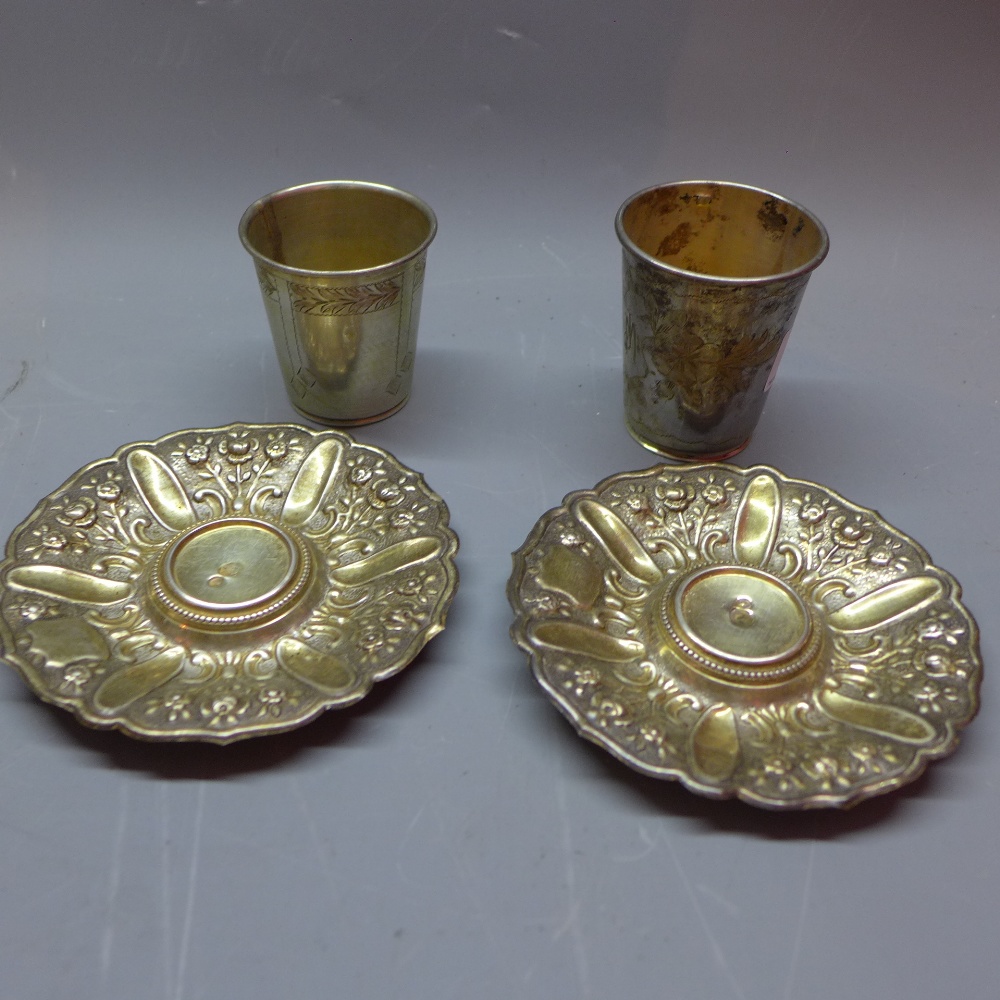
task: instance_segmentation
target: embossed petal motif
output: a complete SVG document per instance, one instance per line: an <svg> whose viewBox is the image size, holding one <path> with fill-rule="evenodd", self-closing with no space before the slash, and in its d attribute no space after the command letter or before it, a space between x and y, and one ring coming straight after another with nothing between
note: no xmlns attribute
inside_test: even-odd
<svg viewBox="0 0 1000 1000"><path fill-rule="evenodd" d="M681 781L690 790L715 798L737 797L756 805L778 809L849 805L903 785L921 773L929 761L955 750L959 732L976 715L981 670L976 623L961 603L958 582L935 566L919 545L879 517L816 484L789 479L773 468L713 464L681 468L664 466L610 477L593 490L575 493L541 518L514 559L508 594L516 615L511 636L528 655L538 681L580 732L640 772Z"/></svg>
<svg viewBox="0 0 1000 1000"><path fill-rule="evenodd" d="M0 573L0 633L4 654L41 698L74 711L84 723L151 739L225 742L300 726L328 708L353 704L378 681L400 671L443 626L458 581L453 559L458 546L443 500L389 454L336 431L315 432L295 425L235 425L215 429L179 432L152 442L126 445L112 457L88 465L39 505L11 537Z"/></svg>

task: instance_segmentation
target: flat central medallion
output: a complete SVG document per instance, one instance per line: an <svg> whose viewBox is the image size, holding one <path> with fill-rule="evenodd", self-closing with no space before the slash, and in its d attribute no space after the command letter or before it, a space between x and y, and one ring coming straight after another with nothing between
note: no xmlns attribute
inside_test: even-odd
<svg viewBox="0 0 1000 1000"><path fill-rule="evenodd" d="M289 609L300 597L308 582L311 566L308 550L291 532L274 524L252 518L230 517L200 524L183 533L165 551L154 570L153 589L161 605L172 617L186 624L211 630L248 628L268 622Z"/></svg>
<svg viewBox="0 0 1000 1000"><path fill-rule="evenodd" d="M806 666L819 641L814 636L809 612L800 597L781 580L761 570L737 565L720 565L702 569L690 575L665 594L662 609L663 620L671 637L702 668L715 675L744 682L770 682L794 675Z"/></svg>

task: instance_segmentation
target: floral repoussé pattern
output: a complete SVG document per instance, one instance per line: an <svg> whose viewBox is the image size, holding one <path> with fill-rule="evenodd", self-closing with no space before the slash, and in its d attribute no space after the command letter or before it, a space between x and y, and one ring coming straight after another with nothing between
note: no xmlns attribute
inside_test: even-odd
<svg viewBox="0 0 1000 1000"><path fill-rule="evenodd" d="M153 739L201 739L221 742L296 727L327 708L351 704L364 696L375 682L401 670L442 626L458 581L453 558L458 546L444 502L421 479L383 450L354 442L347 434L288 425L240 425L177 433L153 442L128 445L112 457L87 466L43 502L12 535L1 571L0 630L5 654L40 697L74 711L86 723ZM184 539L231 526L286 541L296 576L285 597L262 593L260 614L211 606L185 610L183 585L178 600L156 598L170 554ZM217 572L205 580L206 590L238 576L242 566L223 557Z"/></svg>
<svg viewBox="0 0 1000 1000"><path fill-rule="evenodd" d="M909 782L933 759L951 752L977 710L981 670L977 630L953 578L933 565L922 548L876 515L815 484L793 480L766 466L747 469L715 464L678 469L665 466L611 477L593 490L570 494L561 506L544 515L515 557L508 595L516 614L512 637L527 653L538 681L580 732L643 773L680 780L689 789L714 798L738 797L756 805L779 809L849 805ZM763 648L740 645L769 599L778 628L763 634ZM702 599L720 580L734 588L716 607L707 599L688 613L685 594Z"/></svg>

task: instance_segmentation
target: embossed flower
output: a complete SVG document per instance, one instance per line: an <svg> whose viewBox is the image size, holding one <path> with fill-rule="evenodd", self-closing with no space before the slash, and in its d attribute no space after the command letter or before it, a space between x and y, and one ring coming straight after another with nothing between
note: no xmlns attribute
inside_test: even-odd
<svg viewBox="0 0 1000 1000"><path fill-rule="evenodd" d="M88 496L81 496L63 509L57 516L61 523L81 529L86 529L93 526L97 519L96 508L96 502Z"/></svg>
<svg viewBox="0 0 1000 1000"><path fill-rule="evenodd" d="M921 688L914 693L914 697L917 702L918 711L925 715L942 713L944 709L944 702L955 702L958 696L954 691L948 688L944 688L932 681L927 681Z"/></svg>
<svg viewBox="0 0 1000 1000"><path fill-rule="evenodd" d="M590 689L597 685L599 681L599 674L595 669L588 667L583 667L572 671L570 677L565 680L564 685L566 688L571 689L576 697L581 697Z"/></svg>
<svg viewBox="0 0 1000 1000"><path fill-rule="evenodd" d="M287 444L283 438L275 436L271 434L265 446L265 454L273 461L279 461L288 455L288 448Z"/></svg>
<svg viewBox="0 0 1000 1000"><path fill-rule="evenodd" d="M371 663L394 653L401 645L408 631L399 625L394 620L387 622L389 615L382 615L382 621L375 621L365 624L359 633L357 642L360 658L363 662ZM388 623L388 630L384 625Z"/></svg>
<svg viewBox="0 0 1000 1000"><path fill-rule="evenodd" d="M601 724L608 724L624 716L624 706L616 699L605 696L595 695L591 702L592 709L587 713L590 718Z"/></svg>
<svg viewBox="0 0 1000 1000"><path fill-rule="evenodd" d="M628 488L623 498L624 506L630 510L637 513L648 509L649 505L646 497L644 488L639 484L629 484Z"/></svg>
<svg viewBox="0 0 1000 1000"><path fill-rule="evenodd" d="M115 503L120 499L122 492L120 485L116 482L112 480L108 480L99 484L96 488L96 494L99 499L108 503Z"/></svg>
<svg viewBox="0 0 1000 1000"><path fill-rule="evenodd" d="M560 534L560 542L565 546L569 548L578 548L584 544L584 540L579 532L572 528L565 528Z"/></svg>
<svg viewBox="0 0 1000 1000"><path fill-rule="evenodd" d="M64 534L60 532L52 530L39 532L39 540L42 547L52 551L61 551L67 547L68 540Z"/></svg>
<svg viewBox="0 0 1000 1000"><path fill-rule="evenodd" d="M358 485L363 485L371 480L373 474L371 469L360 464L352 469L349 476L351 482Z"/></svg>
<svg viewBox="0 0 1000 1000"><path fill-rule="evenodd" d="M405 497L404 493L397 485L387 482L382 482L373 486L371 492L370 501L373 506L382 509L395 506L401 503Z"/></svg>
<svg viewBox="0 0 1000 1000"><path fill-rule="evenodd" d="M62 681L59 686L59 690L63 693L73 696L79 695L90 680L92 676L92 672L89 668L77 665L69 668L65 671Z"/></svg>
<svg viewBox="0 0 1000 1000"><path fill-rule="evenodd" d="M409 574L397 583L395 589L398 594L405 597L411 597L417 595L421 590L424 582L422 576L417 574Z"/></svg>
<svg viewBox="0 0 1000 1000"><path fill-rule="evenodd" d="M190 700L189 696L182 694L173 694L164 699L163 705L167 718L169 722L174 722L180 719L187 720L191 719Z"/></svg>
<svg viewBox="0 0 1000 1000"><path fill-rule="evenodd" d="M188 447L184 452L184 456L187 462L192 466L197 466L205 463L209 456L209 448L207 444L202 442L196 442Z"/></svg>
<svg viewBox="0 0 1000 1000"><path fill-rule="evenodd" d="M694 490L690 485L678 482L671 484L660 483L655 487L654 494L662 502L664 507L673 512L680 512L686 510L694 500L695 494Z"/></svg>
<svg viewBox="0 0 1000 1000"><path fill-rule="evenodd" d="M961 659L955 659L945 653L936 651L927 651L920 654L919 661L929 676L951 679L956 681L965 679L969 673L967 660Z"/></svg>
<svg viewBox="0 0 1000 1000"><path fill-rule="evenodd" d="M208 721L209 725L221 727L237 725L241 717L246 711L247 705L233 694L218 697L209 701L201 706L201 713Z"/></svg>
<svg viewBox="0 0 1000 1000"><path fill-rule="evenodd" d="M878 759L879 753L878 748L868 742L859 742L848 747L848 752L853 759L855 767L861 774L874 773L880 773L884 768Z"/></svg>
<svg viewBox="0 0 1000 1000"><path fill-rule="evenodd" d="M414 513L408 510L401 510L393 513L390 522L391 526L398 529L403 529L412 526L416 520Z"/></svg>
<svg viewBox="0 0 1000 1000"><path fill-rule="evenodd" d="M832 523L832 530L834 542L843 548L854 549L871 541L872 537L871 525L858 514L837 516Z"/></svg>
<svg viewBox="0 0 1000 1000"><path fill-rule="evenodd" d="M825 755L816 758L804 761L802 765L803 770L822 790L829 791L833 789L834 785L845 786L850 783L849 779L842 775L840 765L834 756Z"/></svg>
<svg viewBox="0 0 1000 1000"><path fill-rule="evenodd" d="M228 461L236 465L244 464L251 459L255 446L246 433L235 432L223 437L219 443L219 452L226 457Z"/></svg>
<svg viewBox="0 0 1000 1000"><path fill-rule="evenodd" d="M921 622L917 628L917 636L920 641L927 643L942 641L948 645L957 645L960 638L965 633L965 629L954 625L944 618L937 616L931 616Z"/></svg>
<svg viewBox="0 0 1000 1000"><path fill-rule="evenodd" d="M778 791L784 793L803 786L801 780L795 776L796 762L789 757L782 754L775 754L765 759L760 766L748 769L748 775L759 787L769 785L776 787Z"/></svg>
<svg viewBox="0 0 1000 1000"><path fill-rule="evenodd" d="M717 507L725 504L727 498L727 494L724 488L715 483L709 483L702 491L702 498L709 507Z"/></svg>
<svg viewBox="0 0 1000 1000"><path fill-rule="evenodd" d="M874 547L870 552L868 558L869 564L878 569L890 567L899 572L905 572L909 566L910 561L907 557L900 555L900 545L887 539Z"/></svg>
<svg viewBox="0 0 1000 1000"><path fill-rule="evenodd" d="M33 622L52 615L56 612L54 607L43 602L35 600L28 600L20 605L19 611L22 618L29 622Z"/></svg>
<svg viewBox="0 0 1000 1000"><path fill-rule="evenodd" d="M285 693L281 689L273 688L267 688L260 692L258 697L261 704L260 715L265 715L278 716L286 699Z"/></svg>
<svg viewBox="0 0 1000 1000"><path fill-rule="evenodd" d="M538 611L546 615L551 614L561 607L563 602L552 593L548 591L543 591L531 602Z"/></svg>
<svg viewBox="0 0 1000 1000"><path fill-rule="evenodd" d="M367 653L374 653L384 644L386 637L384 632L381 628L373 627L367 627L360 632L357 639L358 648Z"/></svg>
<svg viewBox="0 0 1000 1000"><path fill-rule="evenodd" d="M641 725L639 728L639 735L642 740L655 746L661 746L665 741L665 736L658 727L650 725Z"/></svg>
<svg viewBox="0 0 1000 1000"><path fill-rule="evenodd" d="M814 499L810 493L806 493L800 498L794 498L792 503L799 507L798 518L804 523L810 525L816 525L820 523L826 518L828 511L825 504Z"/></svg>
<svg viewBox="0 0 1000 1000"><path fill-rule="evenodd" d="M421 617L410 607L397 607L386 610L381 616L381 620L390 631L413 630L420 627Z"/></svg>

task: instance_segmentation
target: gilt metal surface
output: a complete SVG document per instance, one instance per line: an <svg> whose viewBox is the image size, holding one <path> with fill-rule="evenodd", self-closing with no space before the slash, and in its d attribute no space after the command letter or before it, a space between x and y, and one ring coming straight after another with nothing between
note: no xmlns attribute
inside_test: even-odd
<svg viewBox="0 0 1000 1000"><path fill-rule="evenodd" d="M825 228L812 213L787 199L761 189L726 182L692 181L661 185L635 194L623 204L616 218L616 231L623 247L624 389L626 425L633 437L650 450L686 461L724 459L747 446L761 413L811 272L825 259L829 244Z"/></svg>
<svg viewBox="0 0 1000 1000"><path fill-rule="evenodd" d="M356 703L378 681L403 669L443 624L458 581L453 559L458 545L444 501L390 454L337 431L316 432L296 425L238 425L178 432L153 441L130 444L81 470L41 503L11 536L0 572L0 632L4 654L41 698L73 711L83 723L151 739L228 741L294 728L329 708Z"/></svg>
<svg viewBox="0 0 1000 1000"><path fill-rule="evenodd" d="M411 389L427 250L436 233L437 222L431 207L413 195L382 184L359 181L323 181L284 189L258 200L245 211L239 226L240 241L252 256L286 391L295 409L311 420L340 427L379 421L398 411L407 402Z"/></svg>
<svg viewBox="0 0 1000 1000"><path fill-rule="evenodd" d="M767 466L698 465L679 469L664 466L613 476L589 491L576 492L539 520L515 559L507 593L516 615L511 636L528 655L538 682L581 733L642 773L679 780L693 791L715 798L733 797L774 809L848 805L901 786L921 773L929 761L955 750L959 732L977 713L981 665L976 624L960 601L960 587L917 543L870 511L815 483L791 479Z"/></svg>

